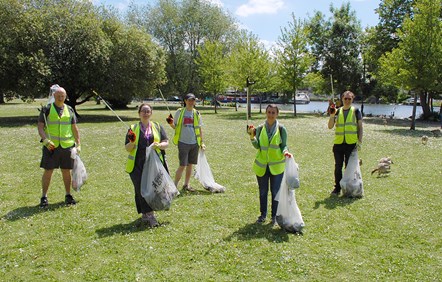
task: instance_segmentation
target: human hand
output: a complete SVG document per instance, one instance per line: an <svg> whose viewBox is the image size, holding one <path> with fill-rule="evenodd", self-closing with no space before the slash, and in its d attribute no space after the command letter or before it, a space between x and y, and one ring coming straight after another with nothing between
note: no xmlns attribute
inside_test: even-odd
<svg viewBox="0 0 442 282"><path fill-rule="evenodd" d="M76 148L77 154L80 154L81 150L81 145L77 145Z"/></svg>
<svg viewBox="0 0 442 282"><path fill-rule="evenodd" d="M128 136L128 138L131 143L135 142L136 138L136 134L131 130L133 129L129 129Z"/></svg>
<svg viewBox="0 0 442 282"><path fill-rule="evenodd" d="M46 139L43 140L43 144L47 149L51 151L55 150L55 144L50 140L46 138Z"/></svg>
<svg viewBox="0 0 442 282"><path fill-rule="evenodd" d="M256 134L256 130L253 125L249 125L251 126L247 126L247 133L251 136L249 137L254 138Z"/></svg>
<svg viewBox="0 0 442 282"><path fill-rule="evenodd" d="M287 152L286 153L285 151L284 156L288 158L292 158L293 156L291 153Z"/></svg>
<svg viewBox="0 0 442 282"><path fill-rule="evenodd" d="M159 142L156 142L152 143L153 150L154 149L161 149L160 143Z"/></svg>
<svg viewBox="0 0 442 282"><path fill-rule="evenodd" d="M205 151L206 149L206 147L204 143L202 143L201 146L201 150Z"/></svg>
<svg viewBox="0 0 442 282"><path fill-rule="evenodd" d="M174 120L171 114L169 114L169 115L166 119L167 123L171 125L173 124Z"/></svg>
<svg viewBox="0 0 442 282"><path fill-rule="evenodd" d="M332 103L329 107L329 111L330 115L335 115L336 111L336 107L334 103Z"/></svg>
<svg viewBox="0 0 442 282"><path fill-rule="evenodd" d="M361 151L362 147L362 142L358 142L356 145L357 151Z"/></svg>

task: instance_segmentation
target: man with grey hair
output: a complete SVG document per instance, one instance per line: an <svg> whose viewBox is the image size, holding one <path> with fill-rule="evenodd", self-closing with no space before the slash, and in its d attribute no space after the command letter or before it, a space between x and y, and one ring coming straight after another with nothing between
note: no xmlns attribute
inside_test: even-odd
<svg viewBox="0 0 442 282"><path fill-rule="evenodd" d="M42 196L40 202L40 207L44 208L48 207L48 203L47 194L54 169L60 168L62 175L65 188L65 201L66 205L74 205L77 203L70 193L71 191L71 170L73 167L73 160L71 157L71 151L75 146L78 154L81 151L79 130L78 130L76 117L72 108L65 104L67 94L65 89L57 85L53 85L50 91L53 92L53 102L43 107L38 120L38 133L41 138L43 146L42 151L42 157L40 167L44 169L42 180Z"/></svg>

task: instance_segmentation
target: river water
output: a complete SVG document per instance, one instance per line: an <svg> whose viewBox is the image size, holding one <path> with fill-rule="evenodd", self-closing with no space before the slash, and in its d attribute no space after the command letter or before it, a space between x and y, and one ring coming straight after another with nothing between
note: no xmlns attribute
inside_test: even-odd
<svg viewBox="0 0 442 282"><path fill-rule="evenodd" d="M363 109L364 115L370 115L378 116L382 115L389 116L393 115L394 118L402 119L411 117L412 113L413 107L412 105L403 105L371 104L365 104ZM328 107L328 102L313 101L308 104L296 104L297 113L306 113L325 112ZM282 111L289 111L293 112L293 104L278 104L279 109ZM421 106L417 106L416 111L416 115L417 119L422 113L422 109ZM252 111L259 110L260 104L251 104ZM361 104L353 103L353 105L361 109ZM262 110L264 111L267 105L268 104L262 104ZM434 107L434 111L439 112L439 107ZM245 107L245 104L241 104L241 107Z"/></svg>

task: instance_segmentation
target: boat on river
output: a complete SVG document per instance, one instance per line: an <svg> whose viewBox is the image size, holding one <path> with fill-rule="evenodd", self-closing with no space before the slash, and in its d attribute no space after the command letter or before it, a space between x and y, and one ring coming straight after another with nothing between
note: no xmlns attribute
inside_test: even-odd
<svg viewBox="0 0 442 282"><path fill-rule="evenodd" d="M309 104L310 102L310 98L308 94L303 92L298 92L300 93L296 93L295 98L296 104ZM292 104L294 99L292 97L291 102Z"/></svg>

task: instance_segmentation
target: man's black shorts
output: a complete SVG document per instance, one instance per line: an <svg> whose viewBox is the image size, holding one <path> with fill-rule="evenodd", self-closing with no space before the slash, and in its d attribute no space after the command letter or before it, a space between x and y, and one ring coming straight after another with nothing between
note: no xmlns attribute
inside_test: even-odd
<svg viewBox="0 0 442 282"><path fill-rule="evenodd" d="M42 157L40 165L41 168L48 169L54 169L58 168L65 169L72 169L74 160L71 157L71 151L72 147L68 148L63 148L59 146L52 152L45 147L46 146L43 146L42 153Z"/></svg>

